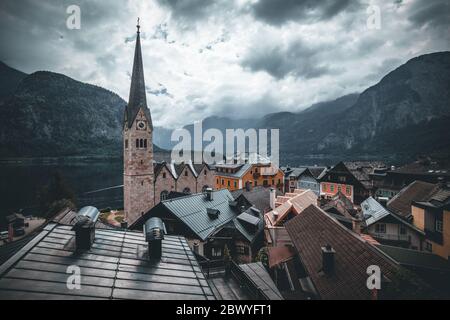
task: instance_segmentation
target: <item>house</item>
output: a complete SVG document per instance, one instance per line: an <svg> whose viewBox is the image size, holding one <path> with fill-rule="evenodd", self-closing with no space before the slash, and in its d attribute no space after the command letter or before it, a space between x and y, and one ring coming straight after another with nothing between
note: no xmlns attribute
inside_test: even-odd
<svg viewBox="0 0 450 320"><path fill-rule="evenodd" d="M416 250L422 250L422 244L425 233L415 226L391 212L383 206L372 197L370 197L361 203L361 207L363 215L363 230L379 242L385 244L409 248Z"/></svg>
<svg viewBox="0 0 450 320"><path fill-rule="evenodd" d="M426 182L420 181L415 181L403 188L403 189L389 201L387 203L387 207L390 211L395 213L401 217L407 220L412 220L412 208L411 206L413 201L426 201L429 195L435 192L438 187L434 184Z"/></svg>
<svg viewBox="0 0 450 320"><path fill-rule="evenodd" d="M186 237L191 248L198 254L212 260L222 260L226 245L235 261L244 263L249 262L263 244L263 221L262 213L256 208L252 207L244 208L238 207L236 201L227 189L217 190L208 189L206 193L199 193L162 201L136 221L129 229L136 230L141 230L146 220L152 217L158 217L163 220L167 228L168 234L182 235Z"/></svg>
<svg viewBox="0 0 450 320"><path fill-rule="evenodd" d="M319 207L326 212L336 219L342 224L351 230L353 230L355 218L358 216L359 212L357 207L353 204L349 198L345 196L342 192L337 192L334 196L326 198L323 197L319 198Z"/></svg>
<svg viewBox="0 0 450 320"><path fill-rule="evenodd" d="M310 295L316 299L331 300L341 299L348 300L397 299L416 297L434 297L435 292L415 274L410 273L406 279L401 275L406 272L396 261L385 254L375 246L369 243L356 233L346 228L324 211L314 205L311 205L285 224L286 229L298 256L299 267L286 270L292 282L296 283L302 293ZM375 265L380 272L380 289L367 287L367 281L371 270Z"/></svg>
<svg viewBox="0 0 450 320"><path fill-rule="evenodd" d="M430 159L421 159L397 168L394 166L377 171L377 170L371 175L376 192L375 195L380 198L384 198L389 200L393 197L402 189L415 181L420 181L435 184L439 182L445 183L450 182L450 171L448 167Z"/></svg>
<svg viewBox="0 0 450 320"><path fill-rule="evenodd" d="M94 210L81 211L74 217L76 222L72 225L51 222L0 266L0 300L32 300L51 299L66 300L117 299L172 300L212 300L216 298L208 282L202 272L194 254L190 249L184 237L164 234L164 226L160 220L148 221L145 234L141 232L98 228L96 223L98 216ZM77 281L68 284L68 276L76 274L81 269L82 278L81 286L76 287Z"/></svg>
<svg viewBox="0 0 450 320"><path fill-rule="evenodd" d="M285 183L284 181L285 188L285 192L293 192L294 189L309 189L316 193L319 197L320 193L320 186L319 177L324 174L327 168L325 167L302 167L294 168L286 167L282 169L285 175Z"/></svg>
<svg viewBox="0 0 450 320"><path fill-rule="evenodd" d="M164 162L154 163L154 197L155 205L159 203L162 200L168 199L170 192L172 196L176 193L186 194L203 192L208 188L214 187L214 171L210 166L205 163L198 164L194 164L190 161L183 163L177 163L173 162L169 163Z"/></svg>
<svg viewBox="0 0 450 320"><path fill-rule="evenodd" d="M242 189L231 191L231 193L237 203L239 207L246 207L252 206L260 210L263 214L273 209L270 205L271 188L267 188L262 186L252 187L247 183L247 187ZM280 190L276 189L276 196L282 196L283 194Z"/></svg>
<svg viewBox="0 0 450 320"><path fill-rule="evenodd" d="M315 193L310 190L303 190L297 189L292 193L287 193L283 196L276 197L274 192L271 196L275 208L264 215L265 229L265 240L268 247L276 247L290 245L291 241L286 232L284 225L287 221L298 215L307 207L312 204L317 205L317 197Z"/></svg>
<svg viewBox="0 0 450 320"><path fill-rule="evenodd" d="M261 186L268 187L272 187L282 191L283 189L284 174L280 168L278 167L268 159L259 155L255 155L255 157L249 157L249 160L241 161L241 158L237 157L228 163L228 162L215 165L215 188L217 189L226 188L231 191L245 188L248 184L251 188Z"/></svg>
<svg viewBox="0 0 450 320"><path fill-rule="evenodd" d="M326 172L320 179L320 195L326 197L331 197L340 191L354 203L358 205L373 193L373 186L370 175L377 168L384 167L384 164L380 162L340 162Z"/></svg>

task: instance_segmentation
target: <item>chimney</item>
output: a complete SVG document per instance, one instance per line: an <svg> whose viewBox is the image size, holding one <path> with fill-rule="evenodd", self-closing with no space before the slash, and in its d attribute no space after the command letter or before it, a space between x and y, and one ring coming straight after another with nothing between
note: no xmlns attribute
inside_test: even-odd
<svg viewBox="0 0 450 320"><path fill-rule="evenodd" d="M76 221L72 229L75 233L75 243L77 251L89 250L94 242L95 236L95 225L97 221L100 214L97 208L91 206L87 206L80 209L74 219Z"/></svg>
<svg viewBox="0 0 450 320"><path fill-rule="evenodd" d="M162 240L164 239L164 235L167 233L163 221L157 217L153 217L146 221L144 225L144 230L143 230L146 241L148 244L148 256L150 260L160 260L162 255Z"/></svg>
<svg viewBox="0 0 450 320"><path fill-rule="evenodd" d="M121 228L126 229L128 228L128 222L124 221L122 221L121 224Z"/></svg>
<svg viewBox="0 0 450 320"><path fill-rule="evenodd" d="M270 207L272 210L275 209L276 195L276 189L272 188L270 188Z"/></svg>
<svg viewBox="0 0 450 320"><path fill-rule="evenodd" d="M355 233L360 234L361 234L361 225L362 221L360 213L359 213L355 215L355 216L352 220L352 228Z"/></svg>
<svg viewBox="0 0 450 320"><path fill-rule="evenodd" d="M327 244L326 246L321 248L322 252L322 269L325 274L330 275L334 273L335 265L335 251L332 247L331 245Z"/></svg>
<svg viewBox="0 0 450 320"><path fill-rule="evenodd" d="M208 187L208 189L207 187L205 191L206 193L206 197L208 201L213 201L213 189Z"/></svg>

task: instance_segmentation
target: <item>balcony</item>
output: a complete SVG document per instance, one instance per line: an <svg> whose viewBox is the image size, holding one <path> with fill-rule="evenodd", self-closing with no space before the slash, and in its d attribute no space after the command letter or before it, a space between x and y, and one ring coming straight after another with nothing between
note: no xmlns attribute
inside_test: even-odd
<svg viewBox="0 0 450 320"><path fill-rule="evenodd" d="M377 240L394 241L411 243L411 237L408 235L402 235L398 234L398 235L393 234L379 233L374 233L370 235Z"/></svg>

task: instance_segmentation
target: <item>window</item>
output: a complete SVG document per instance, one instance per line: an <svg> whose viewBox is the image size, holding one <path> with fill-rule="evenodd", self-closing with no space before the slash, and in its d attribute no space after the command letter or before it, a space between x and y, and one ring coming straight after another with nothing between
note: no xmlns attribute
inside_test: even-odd
<svg viewBox="0 0 450 320"><path fill-rule="evenodd" d="M276 180L272 179L272 185L275 185L275 181Z"/></svg>
<svg viewBox="0 0 450 320"><path fill-rule="evenodd" d="M337 187L339 193L340 191L341 193L341 185L338 185L338 189Z"/></svg>
<svg viewBox="0 0 450 320"><path fill-rule="evenodd" d="M185 169L184 176L188 176L188 171L186 170Z"/></svg>
<svg viewBox="0 0 450 320"><path fill-rule="evenodd" d="M323 183L322 186L322 191L325 192L327 191L327 184Z"/></svg>
<svg viewBox="0 0 450 320"><path fill-rule="evenodd" d="M254 184L255 188L257 185L257 181L255 179Z"/></svg>
<svg viewBox="0 0 450 320"><path fill-rule="evenodd" d="M144 139L144 148L147 148L147 139Z"/></svg>
<svg viewBox="0 0 450 320"><path fill-rule="evenodd" d="M211 250L212 256L213 257L221 257L222 255L222 248L216 247L212 247L212 252Z"/></svg>
<svg viewBox="0 0 450 320"><path fill-rule="evenodd" d="M136 148L139 148L139 139L136 139Z"/></svg>
<svg viewBox="0 0 450 320"><path fill-rule="evenodd" d="M166 190L165 190L161 192L160 196L160 200L162 201L167 199L169 194L170 193Z"/></svg>
<svg viewBox="0 0 450 320"><path fill-rule="evenodd" d="M128 149L128 139L126 139L125 142L125 148Z"/></svg>
<svg viewBox="0 0 450 320"><path fill-rule="evenodd" d="M334 192L334 184L331 184L330 187L330 191L333 192Z"/></svg>
<svg viewBox="0 0 450 320"><path fill-rule="evenodd" d="M163 172L162 176L165 180L166 176L166 172Z"/></svg>
<svg viewBox="0 0 450 320"><path fill-rule="evenodd" d="M139 142L139 147L142 148L143 148L144 144L143 146L143 139L140 139Z"/></svg>
<svg viewBox="0 0 450 320"><path fill-rule="evenodd" d="M237 183L238 182L234 181L234 188L237 188Z"/></svg>
<svg viewBox="0 0 450 320"><path fill-rule="evenodd" d="M205 168L204 173L205 177L207 174L207 170Z"/></svg>
<svg viewBox="0 0 450 320"><path fill-rule="evenodd" d="M190 188L187 187L183 189L183 193L186 194L190 194L191 190L190 192Z"/></svg>
<svg viewBox="0 0 450 320"><path fill-rule="evenodd" d="M339 176L339 181L344 182L346 182L346 177L344 176Z"/></svg>
<svg viewBox="0 0 450 320"><path fill-rule="evenodd" d="M236 252L236 254L241 255L249 255L249 250L248 246L242 245L237 245L235 246Z"/></svg>
<svg viewBox="0 0 450 320"><path fill-rule="evenodd" d="M443 221L441 220L436 220L435 224L435 228L437 232L442 233L443 231Z"/></svg>
<svg viewBox="0 0 450 320"><path fill-rule="evenodd" d="M399 234L402 235L406 235L407 233L407 231L406 226L402 225L400 225L399 228Z"/></svg>
<svg viewBox="0 0 450 320"><path fill-rule="evenodd" d="M425 245L425 250L429 252L432 252L432 244L430 242L426 242Z"/></svg>
<svg viewBox="0 0 450 320"><path fill-rule="evenodd" d="M255 168L255 173L258 173L258 168Z"/></svg>
<svg viewBox="0 0 450 320"><path fill-rule="evenodd" d="M144 181L141 181L141 186L145 185L144 184Z"/></svg>
<svg viewBox="0 0 450 320"><path fill-rule="evenodd" d="M217 178L216 180L216 184L219 184L219 179Z"/></svg>
<svg viewBox="0 0 450 320"><path fill-rule="evenodd" d="M222 185L224 185L224 179L222 179L221 182Z"/></svg>
<svg viewBox="0 0 450 320"><path fill-rule="evenodd" d="M268 184L268 180L263 180L263 186L267 186Z"/></svg>
<svg viewBox="0 0 450 320"><path fill-rule="evenodd" d="M378 233L386 233L386 224L380 223L375 225L375 232Z"/></svg>
<svg viewBox="0 0 450 320"><path fill-rule="evenodd" d="M351 187L350 186L346 186L346 193L347 195L351 195Z"/></svg>
<svg viewBox="0 0 450 320"><path fill-rule="evenodd" d="M230 181L228 179L227 184L227 186L230 187Z"/></svg>

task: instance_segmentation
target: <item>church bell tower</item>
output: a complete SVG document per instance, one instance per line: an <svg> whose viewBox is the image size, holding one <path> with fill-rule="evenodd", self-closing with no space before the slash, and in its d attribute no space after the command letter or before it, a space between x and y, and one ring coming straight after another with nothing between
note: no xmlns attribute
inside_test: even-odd
<svg viewBox="0 0 450 320"><path fill-rule="evenodd" d="M140 38L140 27L138 19L136 42L129 99L125 111L123 128L124 172L124 206L125 220L130 226L141 216L154 206L154 180L153 157L153 146L152 139L153 129L150 111L147 105L146 96Z"/></svg>

